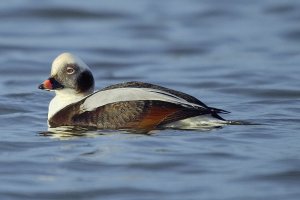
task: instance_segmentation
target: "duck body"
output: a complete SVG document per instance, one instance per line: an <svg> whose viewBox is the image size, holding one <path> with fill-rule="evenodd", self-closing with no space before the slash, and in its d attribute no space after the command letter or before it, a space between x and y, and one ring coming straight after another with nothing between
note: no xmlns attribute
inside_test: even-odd
<svg viewBox="0 0 300 200"><path fill-rule="evenodd" d="M194 119L201 120L201 117L208 116L212 119L223 122L227 121L218 115L228 113L227 111L220 109L209 107L196 98L185 93L149 83L137 82L129 82L112 85L104 88L98 91L94 92L94 80L90 69L80 59L69 53L64 53L57 57L52 64L51 76L39 86L40 89L49 90L54 90L56 95L49 104L48 121L49 127L70 126L92 127L100 129L120 129L144 131L148 132L155 129L160 129L169 125L180 124L188 119Z"/></svg>

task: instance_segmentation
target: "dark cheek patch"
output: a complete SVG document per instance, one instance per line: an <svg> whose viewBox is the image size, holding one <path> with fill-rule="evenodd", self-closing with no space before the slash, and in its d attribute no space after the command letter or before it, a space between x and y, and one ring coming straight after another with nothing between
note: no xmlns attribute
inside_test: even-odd
<svg viewBox="0 0 300 200"><path fill-rule="evenodd" d="M76 90L81 93L81 92L85 92L89 90L90 88L94 86L94 80L93 76L90 71L85 71L83 72L79 75L79 76L77 80L77 88Z"/></svg>

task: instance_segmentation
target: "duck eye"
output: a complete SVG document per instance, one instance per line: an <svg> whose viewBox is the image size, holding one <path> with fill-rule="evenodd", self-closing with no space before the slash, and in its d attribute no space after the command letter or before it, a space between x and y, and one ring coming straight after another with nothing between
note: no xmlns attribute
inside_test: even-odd
<svg viewBox="0 0 300 200"><path fill-rule="evenodd" d="M72 67L67 67L66 71L68 75L69 74L73 74L75 71L76 70Z"/></svg>

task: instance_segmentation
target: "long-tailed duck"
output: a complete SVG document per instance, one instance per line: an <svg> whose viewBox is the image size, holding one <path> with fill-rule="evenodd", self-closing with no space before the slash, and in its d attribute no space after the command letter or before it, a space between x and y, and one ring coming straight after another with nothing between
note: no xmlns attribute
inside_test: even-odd
<svg viewBox="0 0 300 200"><path fill-rule="evenodd" d="M190 121L201 121L205 116L209 116L219 122L227 122L218 114L225 114L230 113L224 110L207 106L196 98L187 94L157 85L140 82L129 82L112 85L98 91L94 92L94 79L89 67L79 58L69 53L63 53L53 60L50 78L44 81L39 87L39 89L55 91L56 95L51 101L49 105L48 122L49 127L70 126L94 127L100 129L120 129L140 131L148 131L165 127L177 127Z"/></svg>

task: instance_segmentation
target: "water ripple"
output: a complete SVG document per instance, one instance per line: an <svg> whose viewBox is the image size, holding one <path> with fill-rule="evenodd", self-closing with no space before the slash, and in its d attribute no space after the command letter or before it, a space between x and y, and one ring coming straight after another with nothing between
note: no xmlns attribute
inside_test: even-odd
<svg viewBox="0 0 300 200"><path fill-rule="evenodd" d="M202 1L190 0L140 1L132 0L114 1L94 0L83 2L54 0L45 2L12 0L0 5L0 76L0 122L1 128L0 155L0 199L131 199L214 199L236 200L245 199L299 199L299 101L300 97L299 86L299 41L300 35L299 22L300 4L295 0L249 1ZM66 130L48 130L47 123L48 103L53 96L51 92L38 91L37 85L49 75L52 59L63 51L70 51L83 58L93 71L98 88L115 83L136 80L155 83L194 95L208 105L232 111L226 118L257 123L261 125L229 125L222 128L186 130L158 130L152 135L139 135L121 131L85 129L70 127Z"/></svg>

